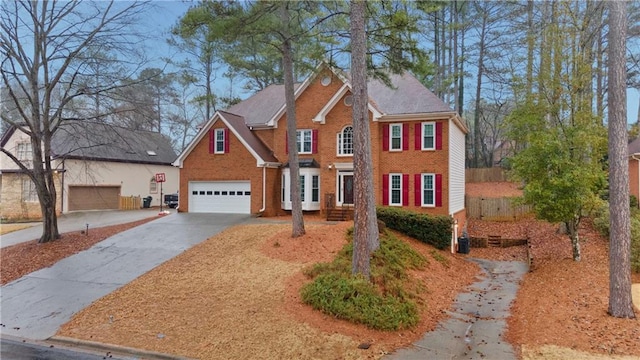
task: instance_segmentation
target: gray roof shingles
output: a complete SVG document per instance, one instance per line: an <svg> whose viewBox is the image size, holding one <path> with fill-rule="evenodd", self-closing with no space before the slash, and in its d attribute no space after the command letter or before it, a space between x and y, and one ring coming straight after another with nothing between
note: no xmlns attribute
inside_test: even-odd
<svg viewBox="0 0 640 360"><path fill-rule="evenodd" d="M162 164L169 165L175 160L177 156L168 138L157 132L134 130L106 124L87 121L66 122L57 130L52 139L52 152L54 157L123 162L135 163Z"/></svg>

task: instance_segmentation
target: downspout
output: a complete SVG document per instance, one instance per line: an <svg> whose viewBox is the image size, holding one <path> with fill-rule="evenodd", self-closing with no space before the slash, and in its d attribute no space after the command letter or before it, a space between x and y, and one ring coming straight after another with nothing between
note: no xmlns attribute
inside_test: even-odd
<svg viewBox="0 0 640 360"><path fill-rule="evenodd" d="M263 165L263 169L262 186L262 207L259 211L259 214L261 214L265 211L266 207L266 165Z"/></svg>
<svg viewBox="0 0 640 360"><path fill-rule="evenodd" d="M453 237L451 243L451 253L456 253L456 248L458 236L458 223L457 219L454 218L454 214L453 213L450 215L454 220L454 226Z"/></svg>

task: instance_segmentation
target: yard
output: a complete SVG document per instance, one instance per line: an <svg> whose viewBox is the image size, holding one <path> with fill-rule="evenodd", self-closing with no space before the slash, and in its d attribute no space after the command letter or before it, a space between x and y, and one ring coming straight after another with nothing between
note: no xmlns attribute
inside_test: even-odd
<svg viewBox="0 0 640 360"><path fill-rule="evenodd" d="M344 234L351 222L334 225L307 224L307 235L301 239L290 239L290 225L276 224L248 225L232 228L210 239L137 279L130 284L99 300L78 314L60 330L59 335L205 359L228 358L336 358L363 359L378 358L396 348L406 346L419 338L444 318L453 298L473 280L478 269L464 260L464 255L437 252L449 262L436 261L431 247L404 238L430 259L427 271L412 274L423 279L426 286L423 296L423 320L415 329L399 332L380 332L337 320L312 310L300 302L298 290L307 279L300 273L303 268L317 261L329 261L345 243ZM469 231L472 236L493 233L530 236L534 259L533 270L525 276L508 321L507 340L519 350L523 359L581 358L586 359L609 359L621 354L640 359L640 321L612 319L607 315L608 279L607 242L595 232L587 221L582 230L583 262L572 262L568 238L556 233L557 226L526 218L517 223L497 223L470 221ZM504 249L471 249L469 256L506 260L524 260L526 252L524 246ZM633 281L640 284L640 275L634 273ZM359 349L360 344L372 344L368 349ZM102 229L95 229L92 235L98 236Z"/></svg>

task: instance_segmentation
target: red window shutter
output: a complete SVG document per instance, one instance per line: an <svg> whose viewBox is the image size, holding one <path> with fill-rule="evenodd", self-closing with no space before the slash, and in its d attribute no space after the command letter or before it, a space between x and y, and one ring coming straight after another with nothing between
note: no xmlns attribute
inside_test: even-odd
<svg viewBox="0 0 640 360"><path fill-rule="evenodd" d="M442 207L442 174L436 174L435 177L435 203L436 207Z"/></svg>
<svg viewBox="0 0 640 360"><path fill-rule="evenodd" d="M215 130L213 129L212 128L209 132L209 153L212 154L214 153L215 145Z"/></svg>
<svg viewBox="0 0 640 360"><path fill-rule="evenodd" d="M317 129L313 129L312 132L312 152L313 154L317 154L318 152L318 131Z"/></svg>
<svg viewBox="0 0 640 360"><path fill-rule="evenodd" d="M384 124L383 127L383 151L388 151L389 149L389 126L388 124Z"/></svg>
<svg viewBox="0 0 640 360"><path fill-rule="evenodd" d="M402 205L404 206L408 206L409 204L409 174L403 174L402 177Z"/></svg>
<svg viewBox="0 0 640 360"><path fill-rule="evenodd" d="M383 180L382 187L383 195L382 193L383 205L385 205L385 206L389 204L389 175L387 174L383 174Z"/></svg>
<svg viewBox="0 0 640 360"><path fill-rule="evenodd" d="M414 194L415 198L414 200L415 206L421 207L420 206L422 205L421 198L421 174L414 174Z"/></svg>
<svg viewBox="0 0 640 360"><path fill-rule="evenodd" d="M442 150L443 134L443 123L441 122L437 122L436 125L436 150Z"/></svg>
<svg viewBox="0 0 640 360"><path fill-rule="evenodd" d="M229 153L229 130L230 129L226 128L224 130L224 151L225 153Z"/></svg>
<svg viewBox="0 0 640 360"><path fill-rule="evenodd" d="M285 153L288 154L288 131L285 131Z"/></svg>
<svg viewBox="0 0 640 360"><path fill-rule="evenodd" d="M415 139L415 150L420 150L422 149L422 145L421 140L422 142L422 136L421 132L422 128L422 124L420 123L416 123L415 126L414 141Z"/></svg>
<svg viewBox="0 0 640 360"><path fill-rule="evenodd" d="M403 150L406 151L409 149L409 124L404 124L402 125L403 133Z"/></svg>

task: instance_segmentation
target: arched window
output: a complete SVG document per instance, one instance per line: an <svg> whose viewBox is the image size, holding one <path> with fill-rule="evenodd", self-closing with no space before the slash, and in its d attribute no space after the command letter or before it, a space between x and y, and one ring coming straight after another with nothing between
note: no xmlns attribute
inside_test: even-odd
<svg viewBox="0 0 640 360"><path fill-rule="evenodd" d="M338 155L353 155L353 126L346 126L338 135L337 147L338 149Z"/></svg>

